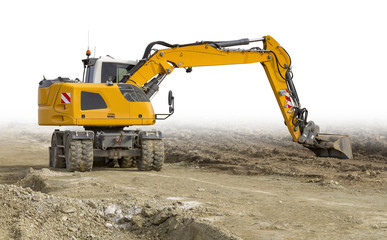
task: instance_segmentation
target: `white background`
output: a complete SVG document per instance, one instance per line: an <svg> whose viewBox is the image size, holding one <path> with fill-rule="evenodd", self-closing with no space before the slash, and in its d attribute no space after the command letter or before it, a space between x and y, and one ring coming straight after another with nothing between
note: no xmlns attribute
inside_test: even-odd
<svg viewBox="0 0 387 240"><path fill-rule="evenodd" d="M83 67L81 62L88 45L88 31L90 36L89 45L93 56L110 55L116 58L135 60L141 58L148 43L158 40L181 44L204 40L232 40L242 38L257 38L270 34L289 52L293 62L294 81L303 107L309 109L309 118L320 124L353 124L361 123L385 125L387 118L387 79L386 75L387 63L387 17L384 1L242 1L140 1L37 1L7 1L0 7L0 24L1 28L0 47L1 74L0 85L0 122L37 122L37 97L38 83L44 75L49 79L59 77L82 78ZM176 102L176 112L169 122L202 123L272 123L282 126L283 120L261 64L242 65L194 68L191 74L179 69L165 79L158 94L153 100L156 113L167 112L167 91L173 89Z"/></svg>

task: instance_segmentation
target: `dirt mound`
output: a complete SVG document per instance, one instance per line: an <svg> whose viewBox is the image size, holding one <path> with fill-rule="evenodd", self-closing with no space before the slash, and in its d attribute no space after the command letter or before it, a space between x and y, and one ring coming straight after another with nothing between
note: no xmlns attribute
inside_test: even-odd
<svg viewBox="0 0 387 240"><path fill-rule="evenodd" d="M107 208L105 212L108 216L113 216L114 226L118 228L128 229L138 235L153 239L189 240L193 239L202 240L215 240L219 239L234 240L240 239L227 231L227 230L212 225L191 215L192 212L187 211L184 207L175 203L173 206L170 206L159 209L148 204L143 207L132 206L126 214L122 211L120 207L114 205ZM114 216L113 212L116 212Z"/></svg>
<svg viewBox="0 0 387 240"><path fill-rule="evenodd" d="M106 218L101 211L101 207L93 202L86 200L80 200L49 195L40 192L36 192L29 188L23 188L12 185L0 185L0 221L2 228L4 239L98 239L111 239L117 237L124 237L125 233L118 232L110 228L105 226Z"/></svg>
<svg viewBox="0 0 387 240"><path fill-rule="evenodd" d="M138 206L132 203L123 201L108 202L104 200L83 199L83 200L50 195L34 191L30 187L24 188L12 185L0 185L0 223L3 227L0 231L5 239L109 239L177 239L182 240L186 239L211 240L220 239L233 240L238 238L224 229L213 226L209 223L194 217L191 212L176 203L172 206L159 208L150 205ZM38 189L47 189L45 182L39 174L43 171L31 171L28 175L20 181L20 185L30 185Z"/></svg>
<svg viewBox="0 0 387 240"><path fill-rule="evenodd" d="M51 171L48 169L43 169L39 171L35 171L31 167L27 172L26 176L21 179L16 184L24 188L30 188L34 191L37 191L45 193L48 192L48 185L44 176L43 172L48 171L46 170Z"/></svg>

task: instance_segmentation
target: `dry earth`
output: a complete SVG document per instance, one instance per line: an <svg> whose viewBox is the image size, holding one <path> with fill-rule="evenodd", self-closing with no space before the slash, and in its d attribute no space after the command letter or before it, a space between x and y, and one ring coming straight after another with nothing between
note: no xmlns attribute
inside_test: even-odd
<svg viewBox="0 0 387 240"><path fill-rule="evenodd" d="M74 173L48 168L48 148L51 129L10 124L4 126L0 138L0 239L192 239L196 240L217 239L387 239L387 131L365 129L359 132L345 132L351 135L355 160L345 160L315 157L312 152L293 142L284 130L253 129L191 129L163 127L166 150L166 165L161 172L140 172L134 169L95 167L92 172Z"/></svg>

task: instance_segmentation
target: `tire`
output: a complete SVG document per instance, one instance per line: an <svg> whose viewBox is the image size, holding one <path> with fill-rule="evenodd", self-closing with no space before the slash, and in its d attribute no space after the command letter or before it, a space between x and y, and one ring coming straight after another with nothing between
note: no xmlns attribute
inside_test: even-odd
<svg viewBox="0 0 387 240"><path fill-rule="evenodd" d="M161 140L154 140L153 143L153 149L154 153L153 160L153 170L158 171L159 171L162 169L164 162L165 157L164 152L164 142Z"/></svg>
<svg viewBox="0 0 387 240"><path fill-rule="evenodd" d="M82 141L80 140L72 140L69 134L66 138L65 145L65 149L66 169L69 171L78 171L82 170L80 168L82 160Z"/></svg>
<svg viewBox="0 0 387 240"><path fill-rule="evenodd" d="M63 145L63 140L62 136L55 133L53 133L51 141L51 146L49 149L50 153L49 166L53 168L65 168L66 166L66 160L62 157L65 155L63 147L58 147L58 145L64 146ZM58 140L59 137L59 142Z"/></svg>
<svg viewBox="0 0 387 240"><path fill-rule="evenodd" d="M82 160L80 164L80 167L79 171L91 171L93 166L93 141L91 140L82 140L82 154L81 158Z"/></svg>
<svg viewBox="0 0 387 240"><path fill-rule="evenodd" d="M142 140L142 154L141 158L137 158L137 164L138 170L143 171L148 171L152 170L159 171L161 170L164 163L164 143L160 140L155 140L146 139Z"/></svg>
<svg viewBox="0 0 387 240"><path fill-rule="evenodd" d="M137 162L137 164L138 170L143 171L148 171L152 170L153 160L153 147L152 140L142 140L142 154L141 158L138 158L136 162Z"/></svg>
<svg viewBox="0 0 387 240"><path fill-rule="evenodd" d="M130 168L135 166L135 159L132 157L124 157L118 160L118 161L120 168Z"/></svg>
<svg viewBox="0 0 387 240"><path fill-rule="evenodd" d="M105 165L110 168L113 168L115 165L114 160L110 159L109 159L107 163Z"/></svg>

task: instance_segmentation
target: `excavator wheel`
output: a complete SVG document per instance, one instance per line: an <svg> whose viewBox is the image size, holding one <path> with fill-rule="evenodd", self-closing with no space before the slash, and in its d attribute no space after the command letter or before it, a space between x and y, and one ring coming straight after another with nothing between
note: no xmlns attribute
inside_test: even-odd
<svg viewBox="0 0 387 240"><path fill-rule="evenodd" d="M142 143L142 154L141 158L138 158L136 162L137 162L137 164L138 170L143 171L148 171L152 170L153 160L153 151L152 140L143 140Z"/></svg>
<svg viewBox="0 0 387 240"><path fill-rule="evenodd" d="M161 140L143 139L142 142L142 156L141 158L137 158L137 164L138 170L143 171L148 171L152 170L159 171L161 170L164 163L164 144Z"/></svg>
<svg viewBox="0 0 387 240"><path fill-rule="evenodd" d="M80 171L82 172L87 171L91 171L93 164L93 148L92 141L90 140L70 139L72 138L68 135L66 139L65 148L66 169L69 171Z"/></svg>
<svg viewBox="0 0 387 240"><path fill-rule="evenodd" d="M82 158L81 167L80 171L91 171L93 166L93 162L94 158L93 153L93 142L92 140L88 140L84 139L86 140L82 140Z"/></svg>
<svg viewBox="0 0 387 240"><path fill-rule="evenodd" d="M49 162L49 166L53 168L65 168L66 166L66 162L64 157L65 153L64 154L63 137L60 135L58 135L54 132L52 136L51 142L51 146L49 149L50 157Z"/></svg>
<svg viewBox="0 0 387 240"><path fill-rule="evenodd" d="M66 165L66 169L69 171L79 171L80 169L80 163L82 160L82 144L81 140L72 140L70 136L67 136L65 143L65 151Z"/></svg>
<svg viewBox="0 0 387 240"><path fill-rule="evenodd" d="M122 157L122 158L118 160L118 161L120 168L128 168L135 167L136 165L136 160L132 157Z"/></svg>
<svg viewBox="0 0 387 240"><path fill-rule="evenodd" d="M164 142L161 140L155 140L153 141L154 153L153 166L153 170L158 171L159 171L162 169L164 162Z"/></svg>

